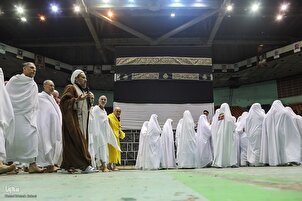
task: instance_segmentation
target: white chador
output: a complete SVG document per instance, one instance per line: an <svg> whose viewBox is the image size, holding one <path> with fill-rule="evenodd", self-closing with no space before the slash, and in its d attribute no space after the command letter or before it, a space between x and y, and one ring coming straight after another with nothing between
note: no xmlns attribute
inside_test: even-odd
<svg viewBox="0 0 302 201"><path fill-rule="evenodd" d="M212 166L217 167L226 167L235 166L237 163L237 153L235 137L235 125L234 118L231 114L229 106L227 103L223 103L220 108L219 111L219 116L225 116L220 120L216 119L218 120L213 119L213 124L211 130L212 130L213 146L214 154L214 158Z"/></svg>
<svg viewBox="0 0 302 201"><path fill-rule="evenodd" d="M121 150L118 144L115 136L111 128L108 120L107 113L105 109L102 109L98 106L94 106L90 112L88 128L89 144L89 148L88 148L92 158L92 166L95 167L100 165L100 161L105 162L103 163L108 164L109 160L108 144L110 144L118 150L121 151Z"/></svg>
<svg viewBox="0 0 302 201"><path fill-rule="evenodd" d="M39 108L37 122L39 134L38 138L39 140L38 150L37 165L43 166L56 165L54 164L60 165L62 161L62 116L61 111L53 96L48 94L44 91L38 94L39 100Z"/></svg>
<svg viewBox="0 0 302 201"><path fill-rule="evenodd" d="M178 163L177 159L179 158L179 140L182 127L183 119L180 119L177 125L176 130L175 138L176 152L176 162Z"/></svg>
<svg viewBox="0 0 302 201"><path fill-rule="evenodd" d="M247 165L247 150L248 142L247 135L245 131L246 124L246 120L248 113L249 112L243 112L241 116L239 117L237 122L236 125L236 129L235 129L237 137L238 137L237 145L238 149L237 155L238 161L238 165L245 166Z"/></svg>
<svg viewBox="0 0 302 201"><path fill-rule="evenodd" d="M161 167L164 168L175 168L176 166L175 155L174 136L172 126L172 119L167 119L163 127L162 133L160 139L162 153L161 156Z"/></svg>
<svg viewBox="0 0 302 201"><path fill-rule="evenodd" d="M135 168L138 169L142 169L143 167L143 163L144 159L143 155L145 147L145 141L148 129L148 121L145 121L143 124L143 125L140 132L139 141L139 147L137 155L136 163Z"/></svg>
<svg viewBox="0 0 302 201"><path fill-rule="evenodd" d="M260 104L258 103L254 103L251 107L248 114L246 121L246 126L245 131L247 135L248 140L247 155L247 160L251 165L258 166L259 164L260 152L261 144L262 126L263 120L265 116L265 112L262 109Z"/></svg>
<svg viewBox="0 0 302 201"><path fill-rule="evenodd" d="M28 163L34 162L38 154L38 134L37 123L38 101L38 88L33 78L28 77L23 74L12 76L6 86L7 91L10 97L14 112L15 118L15 132L14 139L12 145L7 147L7 161L16 161Z"/></svg>
<svg viewBox="0 0 302 201"><path fill-rule="evenodd" d="M188 110L186 110L183 115L183 119L181 132L179 138L178 156L177 160L179 169L180 168L195 168L196 166L196 134L194 128L195 126L194 121L191 114Z"/></svg>
<svg viewBox="0 0 302 201"><path fill-rule="evenodd" d="M150 170L155 169L159 169L160 165L161 151L160 143L160 139L161 129L158 122L156 114L152 114L149 121L147 131L143 145L144 146L142 156L143 154L142 165L142 169Z"/></svg>
<svg viewBox="0 0 302 201"><path fill-rule="evenodd" d="M201 115L199 118L197 129L196 143L197 145L196 159L197 167L199 168L204 167L210 164L213 160L213 155L211 141L211 135L212 137L211 131L210 124L209 124L206 116L205 115Z"/></svg>
<svg viewBox="0 0 302 201"><path fill-rule="evenodd" d="M264 119L263 124L261 144L260 163L268 164L272 166L281 165L294 162L295 163L301 163L301 138L296 121L295 117L296 116L289 111L285 109L280 100L275 100L272 105L265 118Z"/></svg>
<svg viewBox="0 0 302 201"><path fill-rule="evenodd" d="M8 146L12 146L12 144L14 137L14 131L15 127L14 120L14 115L12 105L8 94L4 85L4 77L2 69L0 67L0 161L5 161L6 159L6 148L5 150L6 145Z"/></svg>

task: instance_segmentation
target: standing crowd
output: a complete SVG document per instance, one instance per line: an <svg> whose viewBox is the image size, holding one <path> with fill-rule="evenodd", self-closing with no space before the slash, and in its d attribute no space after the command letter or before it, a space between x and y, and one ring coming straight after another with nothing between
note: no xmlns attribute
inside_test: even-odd
<svg viewBox="0 0 302 201"><path fill-rule="evenodd" d="M49 80L45 80L43 84L43 91L38 94L38 87L34 79L36 72L36 67L34 63L28 62L23 64L23 73L13 76L5 85L3 72L0 67L0 173L19 173L17 166L30 173L34 173L55 172L61 169L66 172L72 173L76 172L87 173L91 173L98 172L99 169L105 172L118 170L117 166L121 161L120 147L119 140L124 138L125 134L121 129L120 115L122 110L118 107L115 107L113 113L107 116L105 108L107 101L106 96L100 96L98 105L93 106L94 96L89 90L87 86L87 79L85 73L81 70L75 70L71 76L71 84L66 86L61 99L53 81Z"/></svg>
<svg viewBox="0 0 302 201"><path fill-rule="evenodd" d="M228 167L251 166L271 166L300 165L302 161L302 117L295 114L290 107L284 107L280 100L275 100L270 109L266 114L259 103L253 104L248 112L244 112L237 120L231 113L229 105L225 102L215 112L211 121L208 117L208 111L205 110L198 120L197 129L191 114L188 110L184 112L183 118L179 120L175 133L175 141L172 126L172 119L167 119L162 129L160 128L156 114L151 115L150 120L145 122L141 129L139 142L139 147L136 164L136 169L151 170L165 168L193 168L214 167L221 168Z"/></svg>

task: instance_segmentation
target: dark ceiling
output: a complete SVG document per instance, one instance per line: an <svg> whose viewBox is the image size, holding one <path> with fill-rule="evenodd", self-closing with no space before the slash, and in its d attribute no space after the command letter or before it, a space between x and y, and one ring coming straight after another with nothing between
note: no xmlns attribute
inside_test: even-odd
<svg viewBox="0 0 302 201"><path fill-rule="evenodd" d="M260 0L261 8L258 13L253 14L248 10L252 1L240 0L135 0L135 6L131 6L128 0L110 0L111 4L107 5L101 0L73 0L57 1L61 8L60 12L54 15L50 12L49 5L50 1L43 1L29 0L25 1L1 0L0 5L1 12L0 19L0 42L4 43L73 65L91 65L114 64L115 46L176 46L209 46L212 50L214 63L234 63L256 55L297 41L302 39L302 0L289 0L290 8L282 22L276 22L275 17L278 12L280 5L283 1L273 0ZM22 23L15 13L14 6L16 2L21 3L26 9L25 15L27 19L27 23ZM82 14L75 14L72 9L74 3L79 3L82 7ZM230 2L235 6L232 13L225 13L225 6ZM107 17L107 6L115 13L111 19ZM39 21L38 14L44 14L48 19L44 22ZM171 19L170 12L175 12L176 16ZM263 45L260 51L258 45Z"/></svg>

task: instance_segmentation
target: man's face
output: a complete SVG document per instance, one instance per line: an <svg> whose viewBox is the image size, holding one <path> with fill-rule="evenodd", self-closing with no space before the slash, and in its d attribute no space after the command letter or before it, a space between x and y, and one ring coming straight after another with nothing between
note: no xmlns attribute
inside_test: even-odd
<svg viewBox="0 0 302 201"><path fill-rule="evenodd" d="M33 78L34 78L34 77L36 73L36 67L33 65L30 64L23 67L23 74L28 77Z"/></svg>
<svg viewBox="0 0 302 201"><path fill-rule="evenodd" d="M51 81L49 81L45 83L44 86L44 91L48 94L50 95L51 94L54 92L55 86L53 82Z"/></svg>
<svg viewBox="0 0 302 201"><path fill-rule="evenodd" d="M76 77L75 82L81 86L82 88L86 88L87 83L87 79L85 74L83 73L81 73Z"/></svg>
<svg viewBox="0 0 302 201"><path fill-rule="evenodd" d="M114 110L114 113L117 118L119 118L121 114L121 110L122 109L118 108Z"/></svg>
<svg viewBox="0 0 302 201"><path fill-rule="evenodd" d="M104 108L107 102L107 100L106 96L101 96L99 99L99 105Z"/></svg>

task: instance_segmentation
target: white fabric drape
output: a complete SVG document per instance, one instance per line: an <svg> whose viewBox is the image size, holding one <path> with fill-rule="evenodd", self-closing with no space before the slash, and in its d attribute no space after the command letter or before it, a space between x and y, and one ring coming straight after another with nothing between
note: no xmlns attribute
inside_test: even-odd
<svg viewBox="0 0 302 201"><path fill-rule="evenodd" d="M183 119L181 131L178 144L179 144L178 151L178 156L177 160L179 169L180 168L195 168L196 166L196 134L194 129L195 125L193 118L191 114L188 110L186 110L183 115Z"/></svg>
<svg viewBox="0 0 302 201"><path fill-rule="evenodd" d="M231 114L229 106L227 103L223 103L219 109L219 114L224 114L224 118L223 120L213 119L212 132L214 153L213 166L218 167L226 167L233 166L237 164L237 153L235 137L235 125L234 118Z"/></svg>
<svg viewBox="0 0 302 201"><path fill-rule="evenodd" d="M159 169L160 165L161 152L160 139L161 129L157 120L157 116L156 114L152 114L149 121L146 136L144 137L145 139L143 143L144 148L143 149L143 161L142 159L143 165L142 169L150 170Z"/></svg>
<svg viewBox="0 0 302 201"><path fill-rule="evenodd" d="M37 164L43 166L53 165L55 164L60 165L62 161L62 116L61 111L53 96L48 94L44 92L38 93L39 101L39 106L37 122L38 130L39 133L38 138L39 141L38 150Z"/></svg>
<svg viewBox="0 0 302 201"><path fill-rule="evenodd" d="M179 157L179 146L180 136L182 128L183 119L180 119L178 122L176 129L175 137L176 153L176 161L178 164L178 160L177 160Z"/></svg>
<svg viewBox="0 0 302 201"><path fill-rule="evenodd" d="M11 146L7 146L7 161L18 161L27 163L34 162L34 161L38 154L38 136L37 123L38 101L38 89L37 85L33 79L22 74L13 76L8 82L6 86L7 91L11 100L14 112L15 118L15 131L14 140Z"/></svg>
<svg viewBox="0 0 302 201"><path fill-rule="evenodd" d="M110 161L109 160L108 144L110 144L118 150L121 151L121 150L118 144L115 136L111 128L108 120L107 113L104 108L104 110L103 110L98 106L94 106L91 110L89 117L88 131L89 141L89 145L88 149L91 155L92 159L92 164L94 168L98 165L100 165L100 161L105 162L106 164Z"/></svg>
<svg viewBox="0 0 302 201"><path fill-rule="evenodd" d="M14 137L15 122L13 108L8 94L4 85L4 75L1 67L0 70L0 161L5 161L6 157L6 143L9 147L12 144Z"/></svg>
<svg viewBox="0 0 302 201"><path fill-rule="evenodd" d="M262 126L265 115L264 111L262 109L260 104L258 103L254 103L251 107L249 111L248 115L246 119L246 132L248 140L247 155L247 161L252 165L258 166L259 165L260 153L261 144Z"/></svg>
<svg viewBox="0 0 302 201"><path fill-rule="evenodd" d="M272 166L281 165L292 162L300 163L301 159L301 138L295 118L295 115L285 109L280 100L275 100L272 105L265 118L264 119L263 124L261 144L260 163L268 164Z"/></svg>
<svg viewBox="0 0 302 201"><path fill-rule="evenodd" d="M208 122L206 115L201 115L199 118L197 129L196 143L197 145L196 159L196 163L198 168L204 167L210 164L213 160L213 153L211 143L211 136L212 136L211 132L211 128L209 123Z"/></svg>
<svg viewBox="0 0 302 201"><path fill-rule="evenodd" d="M248 112L243 112L241 116L238 119L236 126L235 132L238 137L239 141L238 142L239 152L236 154L240 156L236 158L239 158L238 163L238 165L245 166L247 165L247 152L248 140L247 135L245 131L246 125L246 119L248 115Z"/></svg>
<svg viewBox="0 0 302 201"><path fill-rule="evenodd" d="M148 129L148 121L145 121L140 131L139 142L139 147L137 155L136 163L135 168L138 169L142 169L143 167L144 161L144 157L143 153L145 153L144 148L145 150L145 141Z"/></svg>
<svg viewBox="0 0 302 201"><path fill-rule="evenodd" d="M160 126L163 126L167 118L173 119L174 122L178 122L182 117L182 115L185 110L189 110L196 121L202 113L204 109L209 111L209 116L211 117L213 113L214 107L214 103L194 104L152 104L132 103L128 103L114 102L112 106L119 106L122 110L121 116L121 120L123 123L123 129L141 129L141 126L145 120L146 122L152 114L158 114L158 121ZM172 129L176 129L176 125L172 125Z"/></svg>
<svg viewBox="0 0 302 201"><path fill-rule="evenodd" d="M175 168L176 166L175 155L174 136L172 128L172 119L167 119L167 120L163 127L161 137L160 136L161 148L162 151L161 156L161 167L164 168Z"/></svg>

